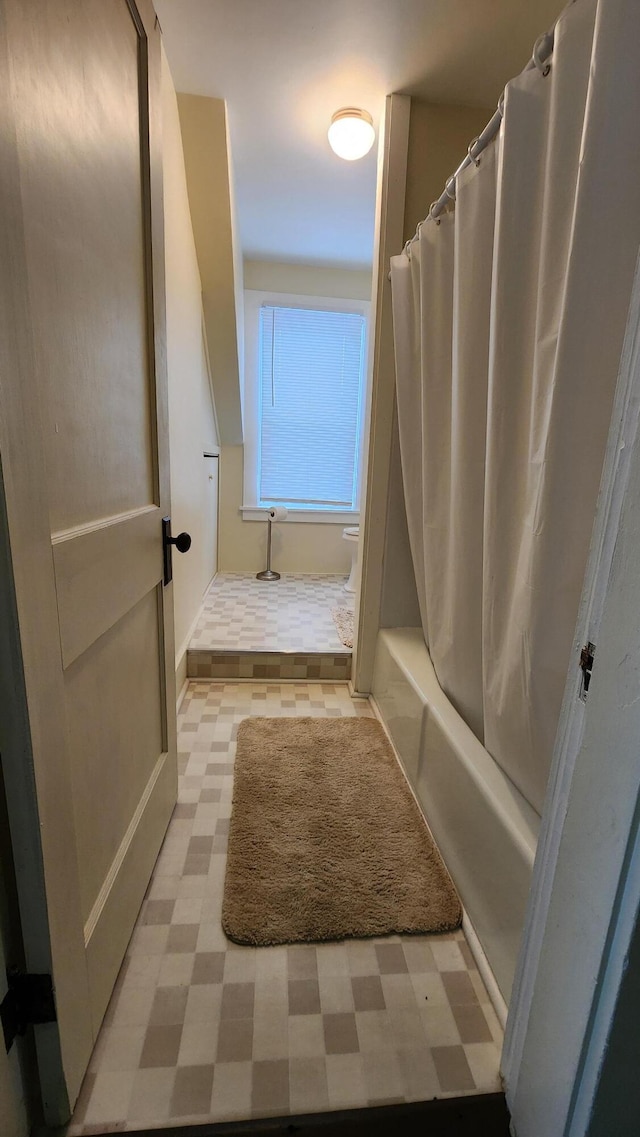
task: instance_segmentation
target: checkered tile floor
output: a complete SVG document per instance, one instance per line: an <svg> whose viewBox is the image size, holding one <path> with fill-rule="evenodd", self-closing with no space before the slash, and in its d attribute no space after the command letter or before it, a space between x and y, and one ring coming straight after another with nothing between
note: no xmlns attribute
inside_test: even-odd
<svg viewBox="0 0 640 1137"><path fill-rule="evenodd" d="M283 574L279 581L271 582L258 581L253 574L218 574L210 588L205 601L204 611L190 642L190 650L270 651L275 652L344 652L331 613L332 608L338 606L353 608L353 595L344 591L346 577L332 576Z"/></svg>
<svg viewBox="0 0 640 1137"><path fill-rule="evenodd" d="M254 948L237 946L226 940L220 922L237 726L246 715L371 715L367 701L350 699L345 684L190 683L179 720L180 796L94 1054L68 1136L321 1111L498 1091L501 1030L462 932L447 936L394 937L326 944Z"/></svg>

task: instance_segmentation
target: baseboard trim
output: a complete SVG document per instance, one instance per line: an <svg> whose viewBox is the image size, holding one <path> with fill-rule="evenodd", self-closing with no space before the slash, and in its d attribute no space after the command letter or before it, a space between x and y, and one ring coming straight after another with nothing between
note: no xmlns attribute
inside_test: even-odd
<svg viewBox="0 0 640 1137"><path fill-rule="evenodd" d="M463 921L462 926L480 975L488 992L492 1004L503 1031L506 1025L508 1011L508 1007L499 988L490 964L472 922L465 909L463 907Z"/></svg>
<svg viewBox="0 0 640 1137"><path fill-rule="evenodd" d="M187 663L188 655L186 649L181 655L176 663L175 680L176 691L180 693L177 702L178 708L183 696L185 686L187 682Z"/></svg>
<svg viewBox="0 0 640 1137"><path fill-rule="evenodd" d="M186 685L195 684L209 684L214 685L235 684L270 685L302 684L308 685L329 683L333 685L348 688L348 680L340 679L306 678L279 678L275 679L265 678L229 677L225 678L206 676L200 677L188 676Z"/></svg>
<svg viewBox="0 0 640 1137"><path fill-rule="evenodd" d="M348 681L349 694L352 699L362 700L366 700L370 698L370 693L366 693L355 690L352 677Z"/></svg>
<svg viewBox="0 0 640 1137"><path fill-rule="evenodd" d="M185 696L187 692L189 684L189 678L185 675L183 683L181 688L178 688L178 684L176 684L176 688L179 692L176 703L176 712L179 713ZM186 663L186 656L185 661Z"/></svg>
<svg viewBox="0 0 640 1137"><path fill-rule="evenodd" d="M217 575L217 570L211 579L204 592L202 601L190 626L187 634L176 653L175 671L176 673L176 690L180 692L182 699L184 686L187 679L187 656L189 645L199 621L204 611L204 604L206 596Z"/></svg>

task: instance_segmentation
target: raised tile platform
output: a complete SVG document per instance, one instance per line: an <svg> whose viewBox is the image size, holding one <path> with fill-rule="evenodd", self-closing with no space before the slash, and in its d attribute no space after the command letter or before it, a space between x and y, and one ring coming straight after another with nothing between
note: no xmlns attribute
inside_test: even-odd
<svg viewBox="0 0 640 1137"><path fill-rule="evenodd" d="M343 653L330 654L315 652L300 653L272 652L234 652L193 650L189 649L187 659L187 673L189 678L234 679L286 679L344 681L351 676L351 651L345 649Z"/></svg>
<svg viewBox="0 0 640 1137"><path fill-rule="evenodd" d="M187 673L189 678L250 679L347 680L351 673L351 650L341 643L331 613L334 607L353 607L353 596L344 590L345 577L337 576L283 574L278 582L260 582L251 574L227 573L216 576L205 600L203 613L190 642L187 660Z"/></svg>

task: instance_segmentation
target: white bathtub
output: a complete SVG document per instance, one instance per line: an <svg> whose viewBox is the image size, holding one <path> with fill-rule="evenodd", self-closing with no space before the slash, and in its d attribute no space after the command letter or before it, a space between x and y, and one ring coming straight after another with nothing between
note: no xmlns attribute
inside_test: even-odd
<svg viewBox="0 0 640 1137"><path fill-rule="evenodd" d="M503 998L508 1004L523 924L540 819L467 726L440 688L420 629L384 629L378 637L372 694L436 841L459 892L467 916L479 940Z"/></svg>

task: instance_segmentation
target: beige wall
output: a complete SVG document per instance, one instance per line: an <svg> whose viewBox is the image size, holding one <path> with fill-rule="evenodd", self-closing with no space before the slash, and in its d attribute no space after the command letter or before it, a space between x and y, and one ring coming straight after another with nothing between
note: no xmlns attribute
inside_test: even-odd
<svg viewBox="0 0 640 1137"><path fill-rule="evenodd" d="M195 95L179 94L178 101L191 219L202 286L203 304L218 422L222 443L240 444L242 440L239 343L242 331L242 282L239 278L242 266L238 248L233 197L233 173L231 163L226 108L224 100Z"/></svg>
<svg viewBox="0 0 640 1137"><path fill-rule="evenodd" d="M490 116L486 109L430 104L411 98L404 219L404 240L414 235L418 222L426 216L431 202L439 197L449 176L455 171L466 154L469 142L481 132ZM382 627L417 626L421 623L407 529L397 424L395 414L390 458L383 582L380 623Z"/></svg>
<svg viewBox="0 0 640 1137"><path fill-rule="evenodd" d="M234 296L234 300L236 320L236 341L239 393L240 397L241 421L243 414L244 337L244 296L243 263L242 252L236 204L235 181L235 174L231 141L228 118L226 116L226 145L228 169L229 199L229 209L232 251Z"/></svg>
<svg viewBox="0 0 640 1137"><path fill-rule="evenodd" d="M319 296L352 299L371 300L372 277L371 272L334 267L322 267L282 263L244 260L244 288L260 291L270 291L309 296Z"/></svg>
<svg viewBox="0 0 640 1137"><path fill-rule="evenodd" d="M387 99L378 172L376 287L371 423L368 460L367 515L363 519L361 603L357 628L354 674L355 689L363 693L370 692L377 634L381 626L419 626L419 611L408 540L395 417L395 375L390 287L388 277L390 256L400 253L404 242L414 235L418 222L424 219L432 202L440 196L447 178L458 168L472 139L482 131L491 113L477 108L429 104L413 97L393 95Z"/></svg>
<svg viewBox="0 0 640 1137"><path fill-rule="evenodd" d="M486 109L432 104L411 98L404 218L404 240L409 239L415 232L418 222L424 219L432 202L439 197L449 176L455 171L466 154L469 143L481 132L491 115ZM381 626L420 626L420 617L406 522L397 422L395 415L390 458L381 617Z"/></svg>
<svg viewBox="0 0 640 1137"><path fill-rule="evenodd" d="M404 239L412 237L419 221L424 219L432 202L439 197L449 176L453 174L466 154L469 143L481 132L491 115L486 109L461 106L435 105L412 97L411 102L405 206Z"/></svg>
<svg viewBox="0 0 640 1137"><path fill-rule="evenodd" d="M266 553L266 523L243 520L240 510L243 500L243 446L223 446L221 457L220 484L220 540L219 567L221 571L258 571L264 568ZM348 299L371 299L371 273L344 269L266 262L244 261L244 282L247 289L278 292L306 296L329 296ZM274 568L283 571L307 573L348 573L351 561L350 548L342 538L343 524L286 522L273 527L272 563Z"/></svg>
<svg viewBox="0 0 640 1137"><path fill-rule="evenodd" d="M199 611L204 591L212 574L207 568L202 546L207 529L205 512L212 509L209 490L208 464L203 457L203 451L217 446L217 437L206 357L203 341L201 287L189 209L177 101L167 63L163 58L163 154L167 328L167 353L169 392L170 456L172 527L174 535L185 529L192 537L192 548L185 556L173 551L175 632L177 663L181 660L188 634Z"/></svg>
<svg viewBox="0 0 640 1137"><path fill-rule="evenodd" d="M359 604L356 612L352 680L355 690L362 694L370 694L382 603L383 579L395 393L395 369L389 267L390 257L402 249L411 98L406 95L388 95L379 134L376 196L374 266L368 368L369 396L364 505L364 515L361 519Z"/></svg>
<svg viewBox="0 0 640 1137"><path fill-rule="evenodd" d="M382 590L380 608L380 627L421 627L421 619L407 525L401 463L397 415L394 413L393 421L383 560Z"/></svg>
<svg viewBox="0 0 640 1137"><path fill-rule="evenodd" d="M265 567L267 524L260 521L244 521L240 512L242 502L243 446L230 447L222 447L221 459L220 506L220 546L219 565L220 571L259 571ZM272 567L278 571L306 573L348 573L351 562L350 551L342 537L342 525L315 523L296 523L284 522L273 526L272 553Z"/></svg>

